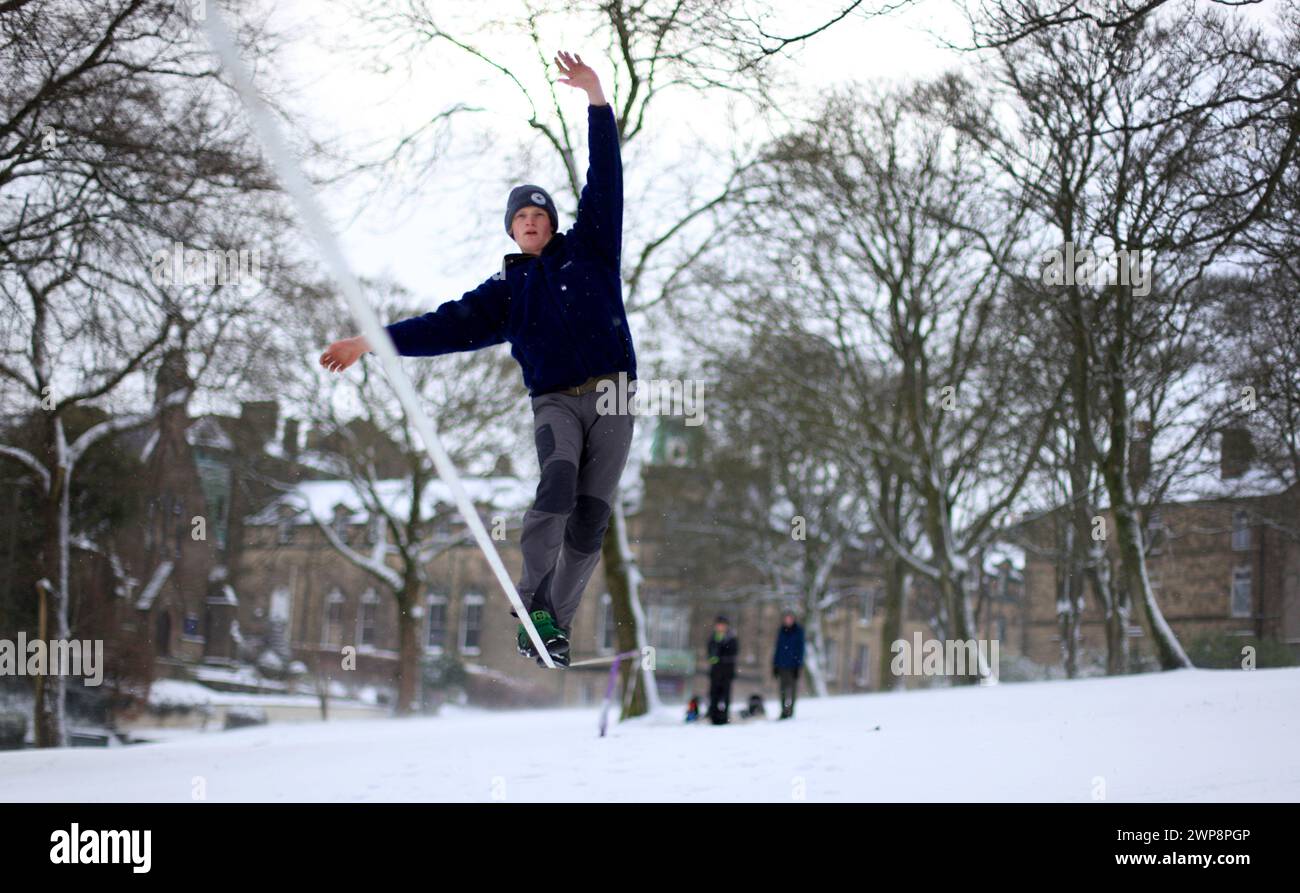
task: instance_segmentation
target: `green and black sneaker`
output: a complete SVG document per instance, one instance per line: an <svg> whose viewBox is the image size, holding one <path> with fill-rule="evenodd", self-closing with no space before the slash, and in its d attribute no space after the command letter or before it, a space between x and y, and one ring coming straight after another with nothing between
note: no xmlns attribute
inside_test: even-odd
<svg viewBox="0 0 1300 893"><path fill-rule="evenodd" d="M543 609L530 612L530 617L541 639L553 657L560 651L567 654L569 647L568 633L556 625L551 614ZM517 629L517 650L521 655L540 659L532 640L522 622Z"/></svg>
<svg viewBox="0 0 1300 893"><path fill-rule="evenodd" d="M568 650L558 653L551 652L552 663L558 668L567 668L570 663L570 655ZM536 656L536 661L539 666L545 668L546 664L540 656Z"/></svg>
<svg viewBox="0 0 1300 893"><path fill-rule="evenodd" d="M553 663L557 668L567 668L570 663L570 643L568 635L569 631L556 626L555 631L556 635L550 638L543 637ZM539 654L536 659L539 666L546 667L545 663Z"/></svg>

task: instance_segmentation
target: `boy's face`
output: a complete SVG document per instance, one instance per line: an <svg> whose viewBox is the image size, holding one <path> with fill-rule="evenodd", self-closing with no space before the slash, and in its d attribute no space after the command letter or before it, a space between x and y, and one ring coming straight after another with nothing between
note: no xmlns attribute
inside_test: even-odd
<svg viewBox="0 0 1300 893"><path fill-rule="evenodd" d="M516 212L512 220L512 236L523 253L539 255L553 234L550 218L544 209L534 206L525 206Z"/></svg>

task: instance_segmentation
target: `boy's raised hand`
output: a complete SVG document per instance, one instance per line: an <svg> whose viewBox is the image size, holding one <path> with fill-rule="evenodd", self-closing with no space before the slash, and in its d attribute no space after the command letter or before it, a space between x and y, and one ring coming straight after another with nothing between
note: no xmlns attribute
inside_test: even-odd
<svg viewBox="0 0 1300 893"><path fill-rule="evenodd" d="M605 100L597 74L592 68L584 63L578 55L562 51L557 54L555 60L562 76L558 78L558 82L581 89L587 92L591 105L605 105Z"/></svg>

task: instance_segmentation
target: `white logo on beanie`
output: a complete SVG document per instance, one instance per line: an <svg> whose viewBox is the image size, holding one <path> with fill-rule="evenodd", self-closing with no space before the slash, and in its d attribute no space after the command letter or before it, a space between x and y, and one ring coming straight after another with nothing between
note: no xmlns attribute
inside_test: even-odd
<svg viewBox="0 0 1300 893"><path fill-rule="evenodd" d="M545 196L539 192L535 192L530 195L531 200L539 205L544 207L546 203Z"/></svg>

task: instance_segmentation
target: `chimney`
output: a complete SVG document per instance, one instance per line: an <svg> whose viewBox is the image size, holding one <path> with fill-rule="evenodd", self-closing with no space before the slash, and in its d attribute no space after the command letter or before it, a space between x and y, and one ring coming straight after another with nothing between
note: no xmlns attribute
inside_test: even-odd
<svg viewBox="0 0 1300 893"><path fill-rule="evenodd" d="M1139 491L1150 477L1152 425L1150 421L1135 421L1129 448L1129 462L1128 471L1130 488L1135 493Z"/></svg>
<svg viewBox="0 0 1300 893"><path fill-rule="evenodd" d="M299 420L291 418L285 418L282 447L283 455L289 459L297 459L298 450Z"/></svg>
<svg viewBox="0 0 1300 893"><path fill-rule="evenodd" d="M260 448L273 438L276 430L278 415L278 405L276 401L246 401L241 404L241 421L247 433Z"/></svg>
<svg viewBox="0 0 1300 893"><path fill-rule="evenodd" d="M1249 468L1255 457L1255 452L1250 433L1247 429L1240 427L1231 427L1220 430L1220 471L1221 479L1228 480L1241 477Z"/></svg>

